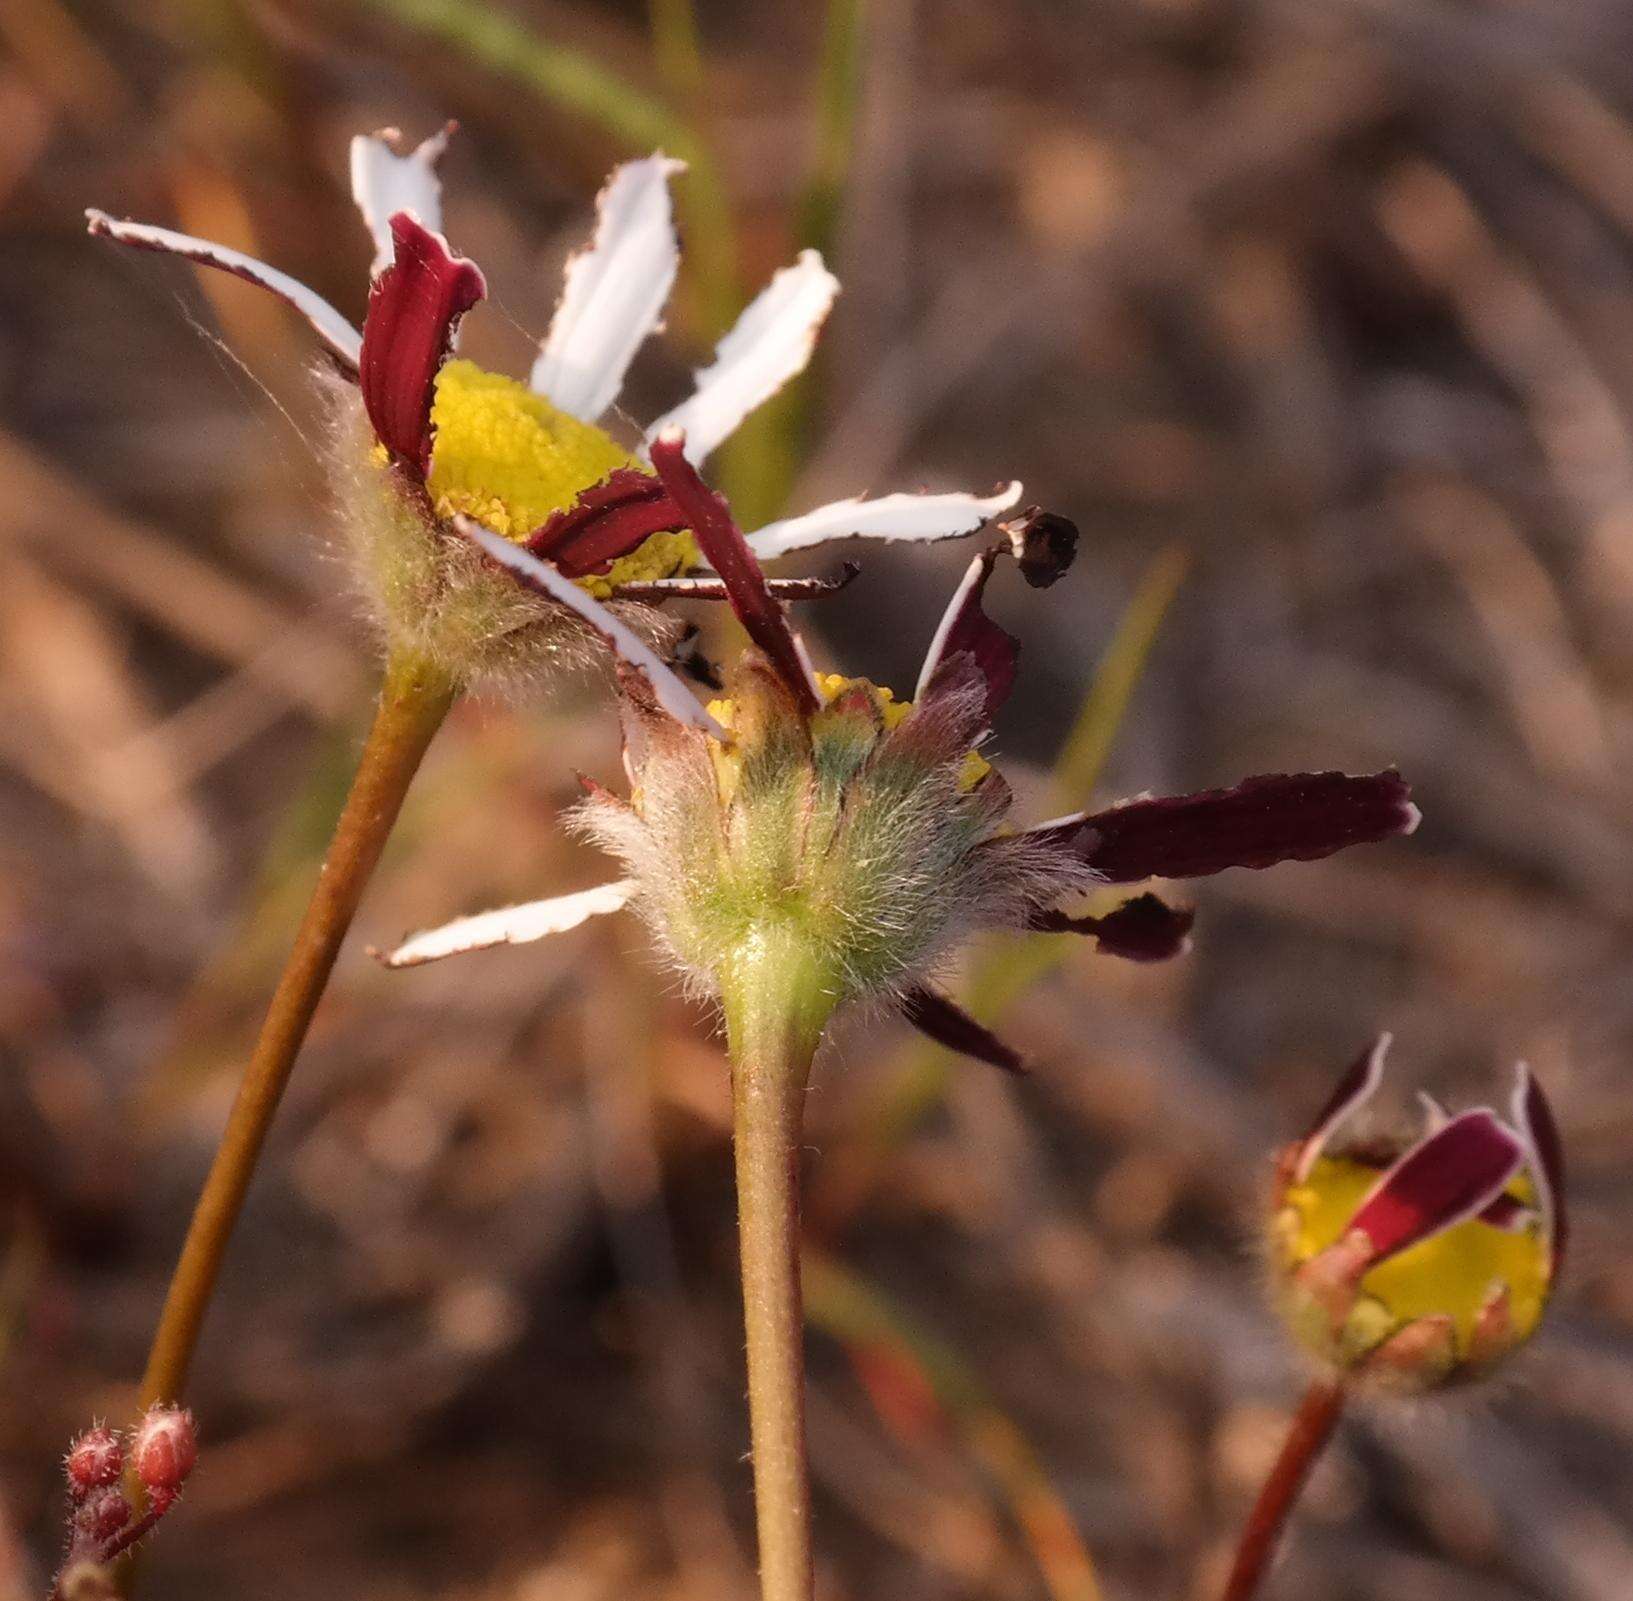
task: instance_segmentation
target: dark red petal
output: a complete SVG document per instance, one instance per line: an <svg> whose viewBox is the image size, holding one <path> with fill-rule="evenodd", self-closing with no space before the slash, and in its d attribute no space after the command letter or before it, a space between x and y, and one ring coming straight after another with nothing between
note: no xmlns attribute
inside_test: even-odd
<svg viewBox="0 0 1633 1601"><path fill-rule="evenodd" d="M1384 1032L1347 1068L1299 1146L1294 1175L1296 1181L1302 1181L1337 1129L1374 1095L1382 1079L1387 1053L1394 1037Z"/></svg>
<svg viewBox="0 0 1633 1601"><path fill-rule="evenodd" d="M1013 1073L1024 1073L1025 1065L1022 1056L979 1023L943 993L926 986L914 986L902 996L899 1006L906 1019L931 1039L947 1048Z"/></svg>
<svg viewBox="0 0 1633 1601"><path fill-rule="evenodd" d="M1033 588L1051 587L1069 569L1075 556L1079 538L1078 528L1069 518L1030 505L1016 518L1001 520L998 525L1007 536L1023 576Z"/></svg>
<svg viewBox="0 0 1633 1601"><path fill-rule="evenodd" d="M1192 908L1172 908L1156 895L1147 893L1126 901L1104 916L1071 917L1056 911L1036 912L1031 927L1042 932L1072 932L1095 937L1100 952L1136 961L1155 962L1179 956L1187 947L1196 912Z"/></svg>
<svg viewBox="0 0 1633 1601"><path fill-rule="evenodd" d="M769 591L765 577L723 498L708 488L684 454L684 438L678 429L665 429L651 444L652 463L674 503L681 509L703 555L725 585L731 605L753 642L758 645L805 715L812 715L821 705L808 664L782 610Z"/></svg>
<svg viewBox="0 0 1633 1601"><path fill-rule="evenodd" d="M685 519L658 479L635 468L620 468L583 492L571 507L553 514L521 543L534 554L549 559L568 577L579 578L628 554L653 535L685 527Z"/></svg>
<svg viewBox="0 0 1633 1601"><path fill-rule="evenodd" d="M722 601L730 598L722 580L705 577L677 577L673 578L621 584L614 591L614 598L648 601L667 599ZM766 578L767 589L774 598L787 601L825 598L847 587L862 570L857 562L844 562L832 576L782 579Z"/></svg>
<svg viewBox="0 0 1633 1601"><path fill-rule="evenodd" d="M396 258L374 283L363 330L359 380L365 408L376 435L398 461L407 464L422 480L429 468L432 440L431 413L436 375L449 355L458 321L486 292L483 276L473 262L453 255L442 237L424 227L409 212L397 212L390 220Z"/></svg>
<svg viewBox="0 0 1633 1601"><path fill-rule="evenodd" d="M1372 1242L1376 1262L1478 1214L1494 1201L1524 1163L1526 1151L1520 1137L1486 1109L1463 1113L1418 1145L1394 1166L1351 1219L1349 1229L1362 1231Z"/></svg>
<svg viewBox="0 0 1633 1601"><path fill-rule="evenodd" d="M1550 1105L1539 1084L1529 1070L1522 1069L1522 1078L1515 1095L1515 1114L1521 1132L1534 1152L1540 1208L1550 1230L1553 1272L1557 1272L1565 1257L1568 1234L1565 1192L1565 1165L1562 1139Z"/></svg>
<svg viewBox="0 0 1633 1601"><path fill-rule="evenodd" d="M985 717L989 724L1010 694L1016 681L1020 642L986 616L981 603L984 591L1003 546L979 554L971 563L935 633L925 659L915 693L915 701L922 702L932 698L942 666L962 653L971 656L986 683Z"/></svg>
<svg viewBox="0 0 1633 1601"><path fill-rule="evenodd" d="M1265 868L1290 860L1317 860L1345 848L1412 832L1420 818L1407 785L1395 770L1354 777L1338 772L1253 777L1235 787L1185 796L1134 801L1093 814L1075 814L1029 832L1059 843L1114 883L1131 883L1154 877L1181 878L1207 876L1231 867Z"/></svg>

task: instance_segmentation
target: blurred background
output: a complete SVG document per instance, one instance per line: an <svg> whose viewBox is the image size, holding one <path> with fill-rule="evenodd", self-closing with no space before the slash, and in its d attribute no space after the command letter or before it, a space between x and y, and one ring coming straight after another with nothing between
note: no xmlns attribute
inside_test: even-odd
<svg viewBox="0 0 1633 1601"><path fill-rule="evenodd" d="M1403 768L1427 816L1413 841L1200 885L1195 954L1148 972L1050 937L972 951L956 988L1039 1064L1019 1083L920 1047L887 1020L854 1021L818 1070L808 1153L813 1448L826 1601L1093 1601L1209 1595L1303 1378L1259 1297L1255 1236L1269 1150L1298 1130L1372 1031L1395 1030L1397 1094L1494 1099L1521 1055L1540 1071L1566 1125L1579 1247L1545 1334L1499 1389L1357 1414L1320 1470L1271 1595L1345 1601L1624 1601L1633 1590L1632 841L1628 815L1633 649L1633 14L1613 1L1279 0L848 0L788 9L724 0L343 0L3 0L0 35L0 1565L31 1596L54 1566L63 1510L57 1457L93 1415L124 1416L192 1199L305 893L368 713L374 662L330 550L308 329L246 285L86 240L83 206L159 221L254 251L361 317L370 249L345 195L345 139L358 130L464 125L443 166L450 237L485 267L493 297L466 322L467 355L521 373L609 166L657 146L688 156L681 296L624 399L642 417L674 401L743 297L802 244L820 245L846 284L812 377L719 464L745 519L866 489L975 487L1012 475L1083 528L1077 569L1041 595L1006 577L992 607L1026 647L997 748L1028 812L1294 767ZM435 747L297 1071L212 1313L194 1383L206 1458L145 1569L152 1597L492 1601L749 1597L753 1579L725 1068L707 1016L677 1000L628 922L406 975L376 970L362 948L455 913L593 883L605 868L557 826L578 769L618 777L606 685L586 680L545 705L465 704ZM801 613L821 660L906 686L966 552L878 553L844 598Z"/></svg>

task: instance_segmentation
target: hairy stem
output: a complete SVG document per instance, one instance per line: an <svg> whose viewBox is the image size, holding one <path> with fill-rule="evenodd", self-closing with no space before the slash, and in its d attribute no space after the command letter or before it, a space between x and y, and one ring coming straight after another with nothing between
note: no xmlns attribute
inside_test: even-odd
<svg viewBox="0 0 1633 1601"><path fill-rule="evenodd" d="M801 945L773 934L750 941L723 990L733 1077L734 1135L750 1420L762 1601L809 1601L813 1591L810 1496L806 1444L802 1301L799 1256L799 1162L804 1098L813 1056L833 1001Z"/></svg>
<svg viewBox="0 0 1633 1601"><path fill-rule="evenodd" d="M1314 1465L1332 1435L1344 1408L1345 1392L1340 1382L1320 1379L1311 1385L1295 1414L1283 1447L1261 1490L1243 1532L1221 1601L1251 1601L1277 1549L1290 1513Z"/></svg>
<svg viewBox="0 0 1633 1601"><path fill-rule="evenodd" d="M142 1407L179 1400L226 1249L273 1117L344 938L423 757L456 694L444 675L415 660L389 662L375 716L306 912L275 991L195 1209L160 1317L139 1394Z"/></svg>

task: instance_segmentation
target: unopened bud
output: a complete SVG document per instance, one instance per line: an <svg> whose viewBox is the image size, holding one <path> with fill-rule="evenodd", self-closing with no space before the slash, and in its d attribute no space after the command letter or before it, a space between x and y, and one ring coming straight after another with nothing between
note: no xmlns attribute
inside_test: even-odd
<svg viewBox="0 0 1633 1601"><path fill-rule="evenodd" d="M132 1508L122 1492L113 1487L102 1487L91 1491L73 1513L72 1524L76 1546L98 1552L124 1529L132 1517Z"/></svg>
<svg viewBox="0 0 1633 1601"><path fill-rule="evenodd" d="M155 1510L164 1510L172 1503L197 1460L196 1430L191 1413L181 1408L155 1407L148 1412L137 1432L132 1449L132 1462Z"/></svg>
<svg viewBox="0 0 1633 1601"><path fill-rule="evenodd" d="M96 1426L77 1437L70 1447L64 1465L70 1491L76 1501L83 1499L90 1491L116 1483L123 1470L125 1452L116 1433L104 1426Z"/></svg>

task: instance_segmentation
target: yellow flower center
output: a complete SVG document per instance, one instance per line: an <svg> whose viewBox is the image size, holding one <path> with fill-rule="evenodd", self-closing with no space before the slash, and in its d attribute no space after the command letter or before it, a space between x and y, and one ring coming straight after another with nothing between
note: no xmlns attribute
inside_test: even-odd
<svg viewBox="0 0 1633 1601"><path fill-rule="evenodd" d="M1468 1355L1479 1316L1496 1290L1507 1287L1512 1346L1531 1335L1546 1305L1551 1269L1550 1252L1535 1215L1516 1229L1499 1228L1473 1217L1371 1267L1360 1281L1360 1297L1351 1321L1374 1325L1379 1340L1417 1318L1444 1314L1453 1320L1458 1356ZM1277 1231L1286 1266L1291 1272L1341 1239L1360 1205L1380 1179L1380 1169L1349 1158L1321 1156L1315 1161L1305 1182L1288 1187ZM1506 1195L1532 1209L1538 1201L1531 1178L1523 1172L1508 1184Z"/></svg>
<svg viewBox="0 0 1633 1601"><path fill-rule="evenodd" d="M428 486L438 516L462 513L507 538L521 540L555 513L569 509L584 491L616 469L641 466L603 430L570 416L517 381L460 359L446 362L438 375L432 411L434 442ZM618 585L668 577L699 563L697 548L689 530L652 535L603 574L580 578L581 587L603 599Z"/></svg>
<svg viewBox="0 0 1633 1601"><path fill-rule="evenodd" d="M824 702L830 704L847 691L860 688L869 695L880 718L883 730L887 733L899 726L913 708L913 702L898 702L890 687L873 684L870 680L829 673L817 673L816 683ZM739 759L735 753L710 741L721 798L728 801L735 790ZM976 750L966 754L959 782L960 791L967 793L991 770L990 764ZM712 700L707 710L729 733L734 727L735 704L728 696ZM825 713L818 712L814 731L820 737Z"/></svg>

